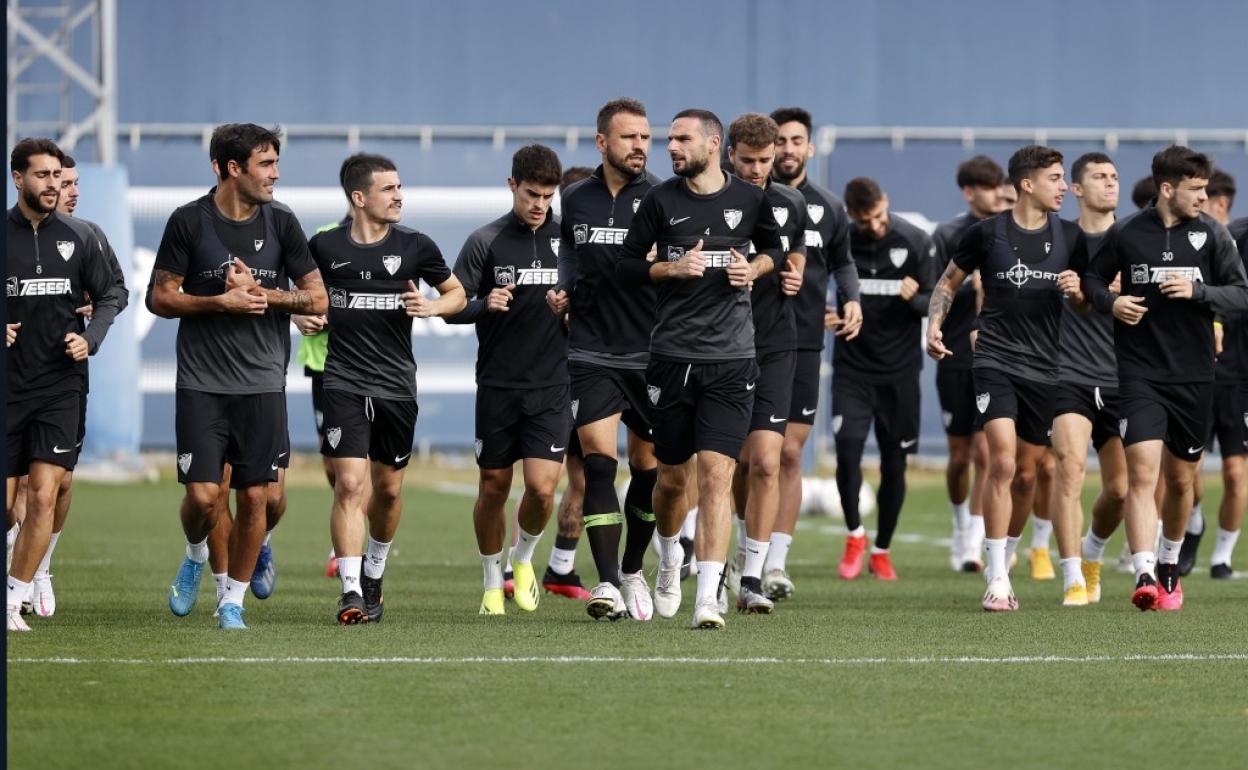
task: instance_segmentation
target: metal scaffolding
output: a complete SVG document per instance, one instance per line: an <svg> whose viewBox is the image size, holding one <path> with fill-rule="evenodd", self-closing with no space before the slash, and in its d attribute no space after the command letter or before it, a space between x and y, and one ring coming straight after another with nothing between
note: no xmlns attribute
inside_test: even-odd
<svg viewBox="0 0 1248 770"><path fill-rule="evenodd" d="M52 0L44 3L36 0L8 0L6 17L8 36L8 104L7 141L10 148L20 137L34 135L53 136L65 150L72 150L85 135L95 138L95 161L111 165L117 162L117 101L116 0Z"/></svg>

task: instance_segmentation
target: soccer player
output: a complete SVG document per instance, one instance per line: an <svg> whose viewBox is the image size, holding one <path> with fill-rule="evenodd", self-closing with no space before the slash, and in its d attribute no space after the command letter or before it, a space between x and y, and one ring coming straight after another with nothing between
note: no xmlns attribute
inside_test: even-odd
<svg viewBox="0 0 1248 770"><path fill-rule="evenodd" d="M1147 176L1138 180L1132 188L1131 199L1133 204L1139 210L1146 208L1157 198L1158 192L1157 186L1152 176Z"/></svg>
<svg viewBox="0 0 1248 770"><path fill-rule="evenodd" d="M546 292L558 283L559 225L550 208L562 174L557 154L543 145L528 145L514 153L509 184L513 197L512 211L469 235L453 268L469 298L466 309L446 319L451 323L475 323L478 340L475 452L480 475L479 494L472 517L483 568L484 592L479 614L505 615L502 566L506 506L516 460L523 460L524 491L518 510L519 540L511 555L515 584L515 600L520 610L535 611L541 598L531 562L535 547L550 517L571 429L566 327L546 306Z"/></svg>
<svg viewBox="0 0 1248 770"><path fill-rule="evenodd" d="M328 325L334 332L325 362L323 405L325 432L321 453L329 459L335 481L331 531L342 589L336 620L342 625L381 621L384 609L382 587L385 564L400 519L402 478L411 455L417 415L415 365L411 342L412 319L451 315L466 307L464 290L445 263L436 244L421 232L399 225L403 198L399 174L393 160L361 152L347 159L342 176L343 189L351 197L351 224L316 234L308 245L325 281L329 297ZM365 534L365 520L360 517L365 475L371 476L372 490L367 509L367 554L361 547ZM418 281L434 287L440 296L429 300L418 288Z"/></svg>
<svg viewBox="0 0 1248 770"><path fill-rule="evenodd" d="M978 571L982 568L981 553L984 530L982 511L982 488L986 475L986 449L983 433L975 428L975 393L972 372L972 334L978 312L978 292L973 281L966 281L955 295L943 328L945 344L952 353L937 363L936 383L949 452L946 474L946 486L953 514L950 563L953 570ZM960 164L957 171L956 182L968 206L968 211L939 225L932 235L938 271L944 272L962 235L969 226L1003 211L1001 189L1005 184L1004 170L988 156L978 155ZM973 484L971 476L972 464L975 470Z"/></svg>
<svg viewBox="0 0 1248 770"><path fill-rule="evenodd" d="M922 319L927 312L938 271L932 241L922 229L889 213L889 198L874 180L860 176L847 183L843 197L852 225L850 243L863 305L863 333L853 340L837 339L833 353L832 422L836 447L836 480L848 534L838 572L843 579L852 580L860 573L868 539L858 511L864 446L873 422L880 455L879 522L869 561L869 571L880 580L892 581L898 578L888 551L904 503L907 456L916 452L919 438Z"/></svg>
<svg viewBox="0 0 1248 770"><path fill-rule="evenodd" d="M655 294L652 287L623 287L614 275L623 240L645 195L659 180L645 170L652 135L644 104L624 97L606 103L598 112L596 141L603 162L588 178L569 187L563 197L559 264L561 283L550 295L551 308L560 313L570 303L568 367L571 379L571 410L584 461L583 523L599 577L585 610L592 618L650 620L654 603L641 566L654 531L653 492L657 473L645 372L650 359L649 339L654 323ZM629 484L622 511L615 485L617 467L616 450L621 419L628 429ZM622 561L619 544L627 521L627 536Z"/></svg>
<svg viewBox="0 0 1248 770"><path fill-rule="evenodd" d="M670 127L668 146L674 177L652 188L642 201L626 236L616 270L618 278L633 286L655 285L658 312L650 344L651 359L646 375L659 471L654 497L660 543L660 564L655 590L655 610L664 617L672 617L681 605L679 531L687 510L685 494L687 479L684 463L697 455L698 508L695 547L698 566L694 628L723 628L724 620L718 610L718 597L731 529L731 476L748 432L758 374L748 285L773 269L782 254L778 228L764 191L722 171L718 162L723 141L723 125L711 111L690 108L677 113ZM746 257L751 241L758 252L752 261ZM651 263L646 254L657 243L657 258Z"/></svg>
<svg viewBox="0 0 1248 770"><path fill-rule="evenodd" d="M1120 521L1127 488L1126 462L1119 430L1118 376L1113 339L1113 322L1110 316L1094 312L1078 314L1067 303L1061 314L1059 373L1051 440L1056 460L1056 476L1050 516L1057 541L1063 579L1063 606L1082 606L1099 601L1101 590L1100 570L1106 542ZM1071 168L1071 190L1080 208L1078 223L1089 253L1094 256L1105 233L1113 223L1119 197L1119 175L1113 162L1105 153L1090 152L1077 158ZM1089 439L1098 455L1102 488L1093 506L1093 520L1081 547L1083 516L1081 500Z"/></svg>
<svg viewBox="0 0 1248 770"><path fill-rule="evenodd" d="M18 477L29 474L25 522L15 539L6 592L6 626L9 631L31 630L21 616L21 604L30 596L35 575L48 550L59 489L67 472L76 465L87 378L87 357L96 353L120 307L121 298L100 237L88 224L56 212L61 192L62 152L49 139L25 139L17 143L11 154L11 172L18 199L7 218L7 303L6 346L8 350L7 453L6 510L14 507ZM85 291L95 304L91 323L83 330L77 311Z"/></svg>
<svg viewBox="0 0 1248 770"><path fill-rule="evenodd" d="M243 629L243 603L266 532L269 484L278 480L278 468L288 447L284 388L288 351L287 314L318 314L327 311L327 295L296 217L286 207L273 202L273 187L279 177L280 138L272 131L253 124L225 124L214 129L209 148L219 183L206 195L175 210L168 223L155 261L147 302L154 315L179 319L176 424L179 480L187 488L180 515L187 540L186 555L169 591L170 610L181 617L189 614L196 601L203 565L208 557L207 537L215 523L224 463L231 465L230 485L236 492L238 514L230 533L227 588L217 608L220 628ZM292 278L297 288L286 289Z"/></svg>
<svg viewBox="0 0 1248 770"><path fill-rule="evenodd" d="M986 611L1010 611L1018 607L1009 579L1008 565L1030 512L1030 492L1035 482L1035 466L1044 452L1053 412L1053 386L1057 380L1058 335L1063 294L1082 304L1078 271L1070 268L1078 233L1077 226L1056 216L1067 188L1060 152L1036 144L1017 150L1009 159L1008 176L1019 197L1012 209L968 227L932 295L927 336L927 352L939 361L950 353L943 340L942 326L957 289L971 272L979 269L985 297L973 357L977 418L987 437L989 467L984 499L988 585L981 604ZM1022 495L1028 500L1024 506L1017 503Z"/></svg>
<svg viewBox="0 0 1248 770"><path fill-rule="evenodd" d="M729 568L729 586L737 593L737 611L766 615L774 610L773 600L765 595L760 581L779 505L779 467L789 415L796 364L796 325L792 299L800 290L806 258L806 207L803 195L787 185L771 182L779 129L773 118L757 113L745 113L729 126L729 161L733 172L740 178L766 190L768 204L778 225L784 254L784 265L755 281L750 293L755 331L754 344L759 371L747 438L734 474L733 487L738 523L736 556Z"/></svg>
<svg viewBox="0 0 1248 770"><path fill-rule="evenodd" d="M1183 598L1177 563L1192 499L1193 477L1210 432L1214 363L1213 315L1248 310L1248 283L1236 246L1225 229L1201 211L1212 168L1207 156L1177 144L1155 154L1151 167L1158 190L1156 204L1111 226L1084 277L1084 288L1097 311L1113 314L1120 389L1120 432L1125 448L1129 484L1124 512L1137 582L1132 602L1141 609L1181 609ZM1153 551L1156 515L1154 494L1159 474L1165 476L1160 554ZM1112 293L1107 286L1116 274L1121 276L1121 294Z"/></svg>
<svg viewBox="0 0 1248 770"><path fill-rule="evenodd" d="M852 339L861 331L862 315L856 271L849 250L849 224L841 199L809 179L806 166L816 152L811 142L813 122L810 113L801 107L783 107L770 113L778 126L777 152L772 174L776 181L799 190L807 205L806 258L801 289L793 302L797 334L795 374L781 462L779 481L780 503L764 567L763 591L774 601L791 597L795 587L787 572L787 556L792 543L802 499L802 455L816 416L826 328L834 328L837 338ZM828 305L829 275L836 279L837 301Z"/></svg>

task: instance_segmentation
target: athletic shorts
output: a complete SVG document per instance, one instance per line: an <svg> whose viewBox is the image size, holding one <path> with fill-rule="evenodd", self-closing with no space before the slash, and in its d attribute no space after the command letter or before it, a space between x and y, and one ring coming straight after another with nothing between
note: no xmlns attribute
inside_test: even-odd
<svg viewBox="0 0 1248 770"><path fill-rule="evenodd" d="M976 427L981 430L988 421L1000 418L1007 418L1014 421L1017 438L1034 445L1051 446L1051 431L1055 399L1054 385L1022 378L998 369L974 368L973 372L975 389Z"/></svg>
<svg viewBox="0 0 1248 770"><path fill-rule="evenodd" d="M650 407L647 395L644 370L615 368L571 360L568 365L571 381L571 411L575 429L593 423L616 414L621 414L623 423L636 435L646 440L651 438Z"/></svg>
<svg viewBox="0 0 1248 770"><path fill-rule="evenodd" d="M324 438L324 401L323 372L318 372L309 368L305 367L305 375L311 379L311 393L315 428L318 436L322 441Z"/></svg>
<svg viewBox="0 0 1248 770"><path fill-rule="evenodd" d="M289 449L285 392L234 395L209 393L178 388L175 399L175 425L179 484L200 482L221 483L224 463L232 465L230 485L235 490L276 481L283 461L288 461Z"/></svg>
<svg viewBox="0 0 1248 770"><path fill-rule="evenodd" d="M540 459L563 463L568 446L572 425L569 384L532 389L510 389L478 385L475 412L475 453L479 467L489 469L508 468L520 459Z"/></svg>
<svg viewBox="0 0 1248 770"><path fill-rule="evenodd" d="M1225 383L1215 382L1213 389L1213 409L1211 429L1206 445L1211 447L1216 437L1222 458L1248 454L1248 402L1244 401L1243 384L1237 382Z"/></svg>
<svg viewBox="0 0 1248 770"><path fill-rule="evenodd" d="M883 383L864 382L853 373L842 368L833 374L832 395L832 427L836 440L865 442L873 421L878 444L882 452L893 447L905 454L914 454L918 447L921 396L918 373L914 372L893 382Z"/></svg>
<svg viewBox="0 0 1248 770"><path fill-rule="evenodd" d="M821 350L796 350L795 355L795 365L790 402L789 423L813 425L818 403L821 367L823 358Z"/></svg>
<svg viewBox="0 0 1248 770"><path fill-rule="evenodd" d="M661 360L651 361L646 373L648 396L652 406L656 458L666 465L681 465L698 451L714 451L734 459L738 458L749 429L759 371L756 359L698 363Z"/></svg>
<svg viewBox="0 0 1248 770"><path fill-rule="evenodd" d="M1120 437L1118 425L1120 400L1118 388L1103 387L1063 382L1057 385L1054 406L1054 417L1066 414L1077 414L1088 420L1092 425L1091 439L1094 449L1098 452L1111 439Z"/></svg>
<svg viewBox="0 0 1248 770"><path fill-rule="evenodd" d="M325 435L321 443L321 455L332 458L363 458L399 469L406 468L411 456L418 410L415 399L390 399L366 396L342 390L326 389L323 394Z"/></svg>
<svg viewBox="0 0 1248 770"><path fill-rule="evenodd" d="M42 397L37 396L7 403L7 475L11 478L27 475L32 461L40 461L72 470L77 462L81 432L80 425L85 396L78 391L73 390Z"/></svg>
<svg viewBox="0 0 1248 770"><path fill-rule="evenodd" d="M936 383L939 403L942 411L942 422L947 436L971 437L977 429L976 422L975 392L973 371L968 367L956 368L937 364Z"/></svg>
<svg viewBox="0 0 1248 770"><path fill-rule="evenodd" d="M1182 460L1195 461L1199 459L1210 436L1213 408L1213 383L1154 383L1141 380L1123 380L1120 384L1120 413L1119 430L1125 447L1148 440L1161 440L1171 453Z"/></svg>
<svg viewBox="0 0 1248 770"><path fill-rule="evenodd" d="M768 430L784 435L790 412L796 364L795 351L781 350L762 354L757 360L759 371L755 393L749 431Z"/></svg>

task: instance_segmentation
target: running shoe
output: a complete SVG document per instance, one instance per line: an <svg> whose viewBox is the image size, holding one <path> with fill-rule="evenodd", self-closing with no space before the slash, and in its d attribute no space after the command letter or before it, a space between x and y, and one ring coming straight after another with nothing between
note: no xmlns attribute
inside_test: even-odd
<svg viewBox="0 0 1248 770"><path fill-rule="evenodd" d="M1056 576L1049 549L1047 548L1034 548L1029 551L1028 559L1029 558L1031 577L1033 580L1042 581L1054 580Z"/></svg>
<svg viewBox="0 0 1248 770"><path fill-rule="evenodd" d="M218 623L220 629L229 630L243 630L247 629L242 617L243 611L243 607L237 604L231 603L223 603L218 609Z"/></svg>
<svg viewBox="0 0 1248 770"><path fill-rule="evenodd" d="M365 608L364 600L361 594L351 591L342 594L337 612L337 619L340 625L354 625L367 622L368 618Z"/></svg>
<svg viewBox="0 0 1248 770"><path fill-rule="evenodd" d="M880 580L887 581L894 581L898 580L898 576L892 564L889 552L876 552L870 554L869 558L868 567L870 573Z"/></svg>
<svg viewBox="0 0 1248 770"><path fill-rule="evenodd" d="M586 613L596 620L605 619L613 621L627 617L628 610L619 588L608 582L602 582L595 586L591 592L591 597L586 605Z"/></svg>
<svg viewBox="0 0 1248 770"><path fill-rule="evenodd" d="M580 578L574 570L565 575L561 575L552 571L548 565L543 575L542 584L544 590L549 593L556 594L571 599L581 601L588 601L591 597L590 591L585 588Z"/></svg>
<svg viewBox="0 0 1248 770"><path fill-rule="evenodd" d="M266 599L273 593L276 575L272 549L270 545L266 543L261 546L250 582L250 587L253 595L258 599Z"/></svg>
<svg viewBox="0 0 1248 770"><path fill-rule="evenodd" d="M176 616L183 617L190 613L196 602L205 563L198 563L185 556L183 561L168 592L168 600L170 609Z"/></svg>
<svg viewBox="0 0 1248 770"><path fill-rule="evenodd" d="M372 578L362 574L360 579L363 597L363 607L369 623L381 622L384 609L384 599L382 590L383 578Z"/></svg>
<svg viewBox="0 0 1248 770"><path fill-rule="evenodd" d="M863 560L867 545L867 539L865 534L859 536L847 535L844 552L839 567L839 574L842 579L849 580L855 579L861 572Z"/></svg>
<svg viewBox="0 0 1248 770"><path fill-rule="evenodd" d="M514 591L513 598L520 609L526 611L531 612L537 609L540 599L538 585L531 562L514 562L513 566L514 576Z"/></svg>
<svg viewBox="0 0 1248 770"><path fill-rule="evenodd" d="M653 617L654 607L649 586L642 571L634 573L621 573L621 584L620 591L629 615L632 619L640 621L648 621Z"/></svg>

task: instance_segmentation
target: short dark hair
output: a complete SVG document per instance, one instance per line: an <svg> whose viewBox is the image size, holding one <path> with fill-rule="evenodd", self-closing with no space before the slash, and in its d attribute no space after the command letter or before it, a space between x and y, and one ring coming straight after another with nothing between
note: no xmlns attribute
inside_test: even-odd
<svg viewBox="0 0 1248 770"><path fill-rule="evenodd" d="M773 146L778 138L778 125L773 119L766 115L758 113L745 113L734 120L730 125L728 133L729 146L736 148L740 143L757 148Z"/></svg>
<svg viewBox="0 0 1248 770"><path fill-rule="evenodd" d="M1008 173L1009 179L1015 189L1021 192L1021 182L1029 177L1035 172L1063 162L1063 155L1055 149L1040 145L1029 145L1019 149L1010 158L1008 164Z"/></svg>
<svg viewBox="0 0 1248 770"><path fill-rule="evenodd" d="M559 158L553 150L541 144L533 144L522 147L513 155L511 177L517 183L528 181L536 184L556 186L561 182L562 170Z"/></svg>
<svg viewBox="0 0 1248 770"><path fill-rule="evenodd" d="M1085 153L1077 158L1072 165L1071 170L1071 177L1070 181L1074 183L1082 183L1082 177L1087 165L1094 163L1115 165L1113 161L1107 154L1097 151Z"/></svg>
<svg viewBox="0 0 1248 770"><path fill-rule="evenodd" d="M977 155L959 164L957 169L956 180L957 187L961 189L967 187L983 187L996 188L1005 183L1005 175L1000 165L993 159L985 155Z"/></svg>
<svg viewBox="0 0 1248 770"><path fill-rule="evenodd" d="M563 171L559 186L561 194L567 187L592 175L594 170L592 168L584 166L575 166L567 168Z"/></svg>
<svg viewBox="0 0 1248 770"><path fill-rule="evenodd" d="M55 142L47 138L25 138L16 143L11 153L11 171L22 173L30 167L30 158L36 155L46 154L61 160L64 155Z"/></svg>
<svg viewBox="0 0 1248 770"><path fill-rule="evenodd" d="M391 159L377 154L363 153L358 153L350 156L344 161L340 171L340 182L344 191L349 199L353 191L360 191L367 192L372 183L372 176L375 172L388 171L397 171L397 167Z"/></svg>
<svg viewBox="0 0 1248 770"><path fill-rule="evenodd" d="M223 180L228 178L228 162L235 161L245 172L251 154L254 150L271 147L276 152L280 154L281 141L278 128L268 129L255 124L232 123L221 125L215 128L210 139L209 152L210 160L216 163L219 177Z"/></svg>
<svg viewBox="0 0 1248 770"><path fill-rule="evenodd" d="M1133 203L1138 209L1142 209L1148 206L1157 196L1157 186L1152 176L1147 176L1138 180L1133 187L1131 194L1131 199Z"/></svg>
<svg viewBox="0 0 1248 770"><path fill-rule="evenodd" d="M596 128L597 133L605 135L608 131L612 118L618 114L629 114L641 117L647 117L646 109L640 101L625 96L611 100L601 107L597 115Z"/></svg>
<svg viewBox="0 0 1248 770"><path fill-rule="evenodd" d="M1212 164L1208 156L1181 145L1172 145L1155 154L1152 160L1152 176L1158 190L1163 182L1176 185L1186 178L1210 179L1212 174Z"/></svg>
<svg viewBox="0 0 1248 770"><path fill-rule="evenodd" d="M1229 201L1233 202L1237 190L1234 178L1228 173L1221 169L1215 168L1209 178L1209 183L1206 190L1208 198L1221 197L1226 197Z"/></svg>
<svg viewBox="0 0 1248 770"><path fill-rule="evenodd" d="M861 213L869 211L883 199L883 192L876 181L867 177L857 177L849 181L846 185L843 198L847 212Z"/></svg>
<svg viewBox="0 0 1248 770"><path fill-rule="evenodd" d="M710 136L718 136L723 138L724 132L722 123L715 113L702 109L692 108L680 111L673 117L673 121L684 118L690 118L697 119L701 124L703 132Z"/></svg>
<svg viewBox="0 0 1248 770"><path fill-rule="evenodd" d="M800 107L782 107L773 111L770 116L778 125L796 121L803 125L807 129L808 139L813 133L813 120L810 112Z"/></svg>

